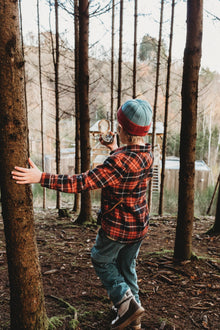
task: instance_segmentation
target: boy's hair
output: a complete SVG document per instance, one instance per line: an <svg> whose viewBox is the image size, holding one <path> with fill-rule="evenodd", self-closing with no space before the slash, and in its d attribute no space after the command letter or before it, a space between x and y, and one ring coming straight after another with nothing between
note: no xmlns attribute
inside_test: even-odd
<svg viewBox="0 0 220 330"><path fill-rule="evenodd" d="M138 99L133 99L124 103L118 110L117 115L118 121L121 125L130 135L135 136L145 136L148 132L150 128L151 124L152 116L152 109L149 103L146 101Z"/></svg>
<svg viewBox="0 0 220 330"><path fill-rule="evenodd" d="M134 144L140 141L140 139L144 139L142 138L144 137L136 135L132 135L125 130L124 130L126 138L128 142Z"/></svg>

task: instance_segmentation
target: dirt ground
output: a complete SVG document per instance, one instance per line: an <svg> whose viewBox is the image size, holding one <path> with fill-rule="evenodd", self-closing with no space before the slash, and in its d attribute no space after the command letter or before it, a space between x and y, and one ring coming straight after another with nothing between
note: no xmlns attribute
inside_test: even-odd
<svg viewBox="0 0 220 330"><path fill-rule="evenodd" d="M172 259L173 253L176 222L175 217L153 217L151 221L149 234L143 242L137 264L141 300L146 312L142 320L142 329L211 329L216 330L220 328L220 236L209 237L205 233L213 223L214 219L210 217L195 219L193 237L193 251L195 255L194 260L180 264L174 264ZM90 260L90 249L94 243L97 230L96 226L87 226L80 227L74 224L74 218L58 218L56 210L50 210L45 212L41 210L35 210L36 233L42 272L47 313L55 329L91 329L104 330L110 329L110 324L115 315L111 309L111 303L108 298L105 291L95 273ZM2 218L0 220L0 329L9 329L9 287L7 271L7 265Z"/></svg>

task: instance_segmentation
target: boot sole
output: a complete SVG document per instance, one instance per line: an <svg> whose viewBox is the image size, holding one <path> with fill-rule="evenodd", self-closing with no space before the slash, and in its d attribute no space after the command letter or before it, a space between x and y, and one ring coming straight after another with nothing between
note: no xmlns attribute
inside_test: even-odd
<svg viewBox="0 0 220 330"><path fill-rule="evenodd" d="M133 330L140 330L141 328L141 324L133 326L132 325L131 323L130 325Z"/></svg>
<svg viewBox="0 0 220 330"><path fill-rule="evenodd" d="M143 315L145 311L143 307L140 307L139 309L126 320L121 324L115 327L111 327L112 330L122 330L129 325L138 317Z"/></svg>

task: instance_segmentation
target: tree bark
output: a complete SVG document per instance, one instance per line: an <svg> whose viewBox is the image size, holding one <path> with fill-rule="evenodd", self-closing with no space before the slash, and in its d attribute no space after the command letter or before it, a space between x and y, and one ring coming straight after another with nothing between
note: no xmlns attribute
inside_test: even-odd
<svg viewBox="0 0 220 330"><path fill-rule="evenodd" d="M31 187L18 185L11 179L11 172L16 164L25 168L28 155L27 144L27 121L24 98L24 61L21 49L21 43L19 31L19 14L17 1L0 1L0 115L0 147L1 151L0 164L0 177L2 206L8 265L10 289L10 299L11 329L17 330L24 329L47 329L48 322L45 310L44 297L34 227L34 219Z"/></svg>
<svg viewBox="0 0 220 330"><path fill-rule="evenodd" d="M133 62L133 96L132 96L134 100L136 97L136 80L137 62L137 12L138 0L135 0L134 3L134 45Z"/></svg>
<svg viewBox="0 0 220 330"><path fill-rule="evenodd" d="M45 171L44 152L44 112L43 101L42 82L42 74L41 55L41 51L40 24L39 2L39 1L40 0L37 0L37 16L38 36L38 63L39 79L40 95L40 99L41 119L41 151L42 163L41 161L42 166L42 170L43 172ZM43 209L45 209L46 205L46 188L43 188Z"/></svg>
<svg viewBox="0 0 220 330"><path fill-rule="evenodd" d="M192 254L192 233L194 214L194 188L195 166L196 127L197 117L198 84L201 54L202 35L203 13L203 0L187 0L187 36L184 57L183 77L182 86L182 116L180 142L180 161L179 184L178 215L176 233L174 254L174 258L178 260L186 260L191 258Z"/></svg>
<svg viewBox="0 0 220 330"><path fill-rule="evenodd" d="M214 233L218 233L219 235L220 231L220 190L219 188L218 195L217 204L216 211L215 222L213 227L213 231Z"/></svg>
<svg viewBox="0 0 220 330"><path fill-rule="evenodd" d="M111 107L110 111L111 131L115 130L114 129L114 48L115 24L115 0L112 0L112 20L111 45Z"/></svg>
<svg viewBox="0 0 220 330"><path fill-rule="evenodd" d="M123 0L120 0L120 15L119 32L119 48L118 65L118 100L117 107L118 109L121 105L121 89L122 71L122 48L123 30Z"/></svg>
<svg viewBox="0 0 220 330"><path fill-rule="evenodd" d="M155 146L156 132L156 122L157 106L158 92L159 84L160 64L161 43L162 39L163 16L164 6L164 0L161 0L160 22L159 33L158 47L157 56L157 64L156 75L155 90L154 103L153 112L153 116L152 139L152 149L153 151ZM149 211L151 207L152 191L152 181L151 179L149 183L148 194L148 203Z"/></svg>
<svg viewBox="0 0 220 330"><path fill-rule="evenodd" d="M213 226L208 230L207 234L213 235L218 234L220 233L220 188L219 190L220 182L220 174L219 174L215 188L211 201L211 202L207 211L207 213L208 215L211 208L216 192L218 191L218 196L216 210L215 221Z"/></svg>
<svg viewBox="0 0 220 330"><path fill-rule="evenodd" d="M79 79L79 92L80 114L80 135L81 157L81 171L83 172L87 171L90 167L90 134L89 136L90 128L89 105L89 82L88 59L88 47L89 19L89 14L88 10L89 4L88 0L80 0L79 3L79 73L80 71ZM81 224L87 222L91 221L91 199L90 192L82 192L81 195L81 208L77 223Z"/></svg>
<svg viewBox="0 0 220 330"><path fill-rule="evenodd" d="M74 0L74 19L75 41L75 93L75 173L80 173L80 118L79 97L79 9L79 5L78 0ZM78 213L80 206L80 194L75 194L73 211Z"/></svg>
<svg viewBox="0 0 220 330"><path fill-rule="evenodd" d="M60 56L59 51L59 32L58 13L58 9L59 3L58 5L58 0L55 0L55 30L56 28L55 36L56 44L55 61L54 65L55 69L55 97L56 117L56 173L60 174L60 126L59 128L60 121L59 100L59 60ZM61 192L57 191L56 207L59 211L60 207L60 193Z"/></svg>
<svg viewBox="0 0 220 330"><path fill-rule="evenodd" d="M27 128L28 134L27 134L28 152L28 157L30 157L30 153L29 136L28 119L28 114L27 97L26 79L25 66L24 48L23 35L22 18L22 11L21 4L21 0L19 0L19 12L20 24L20 28L21 42L22 54L24 61L24 89L25 107L27 119Z"/></svg>
<svg viewBox="0 0 220 330"><path fill-rule="evenodd" d="M175 0L172 0L171 22L170 29L170 38L169 51L167 67L167 71L166 92L165 108L164 121L164 133L163 137L162 156L162 161L161 178L160 191L159 212L158 212L161 217L163 214L163 203L164 187L165 171L166 151L167 132L168 120L169 97L170 77L171 64L172 56L172 50L173 32L174 18L174 14Z"/></svg>

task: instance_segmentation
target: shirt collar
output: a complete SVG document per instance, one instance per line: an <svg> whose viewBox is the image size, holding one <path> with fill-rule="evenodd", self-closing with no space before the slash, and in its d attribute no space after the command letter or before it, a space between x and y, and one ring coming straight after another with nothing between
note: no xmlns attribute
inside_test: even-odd
<svg viewBox="0 0 220 330"><path fill-rule="evenodd" d="M144 145L128 145L121 147L119 147L119 148L115 150L110 153L111 154L119 152L127 151L132 152L150 152L152 151L151 144L148 143Z"/></svg>

